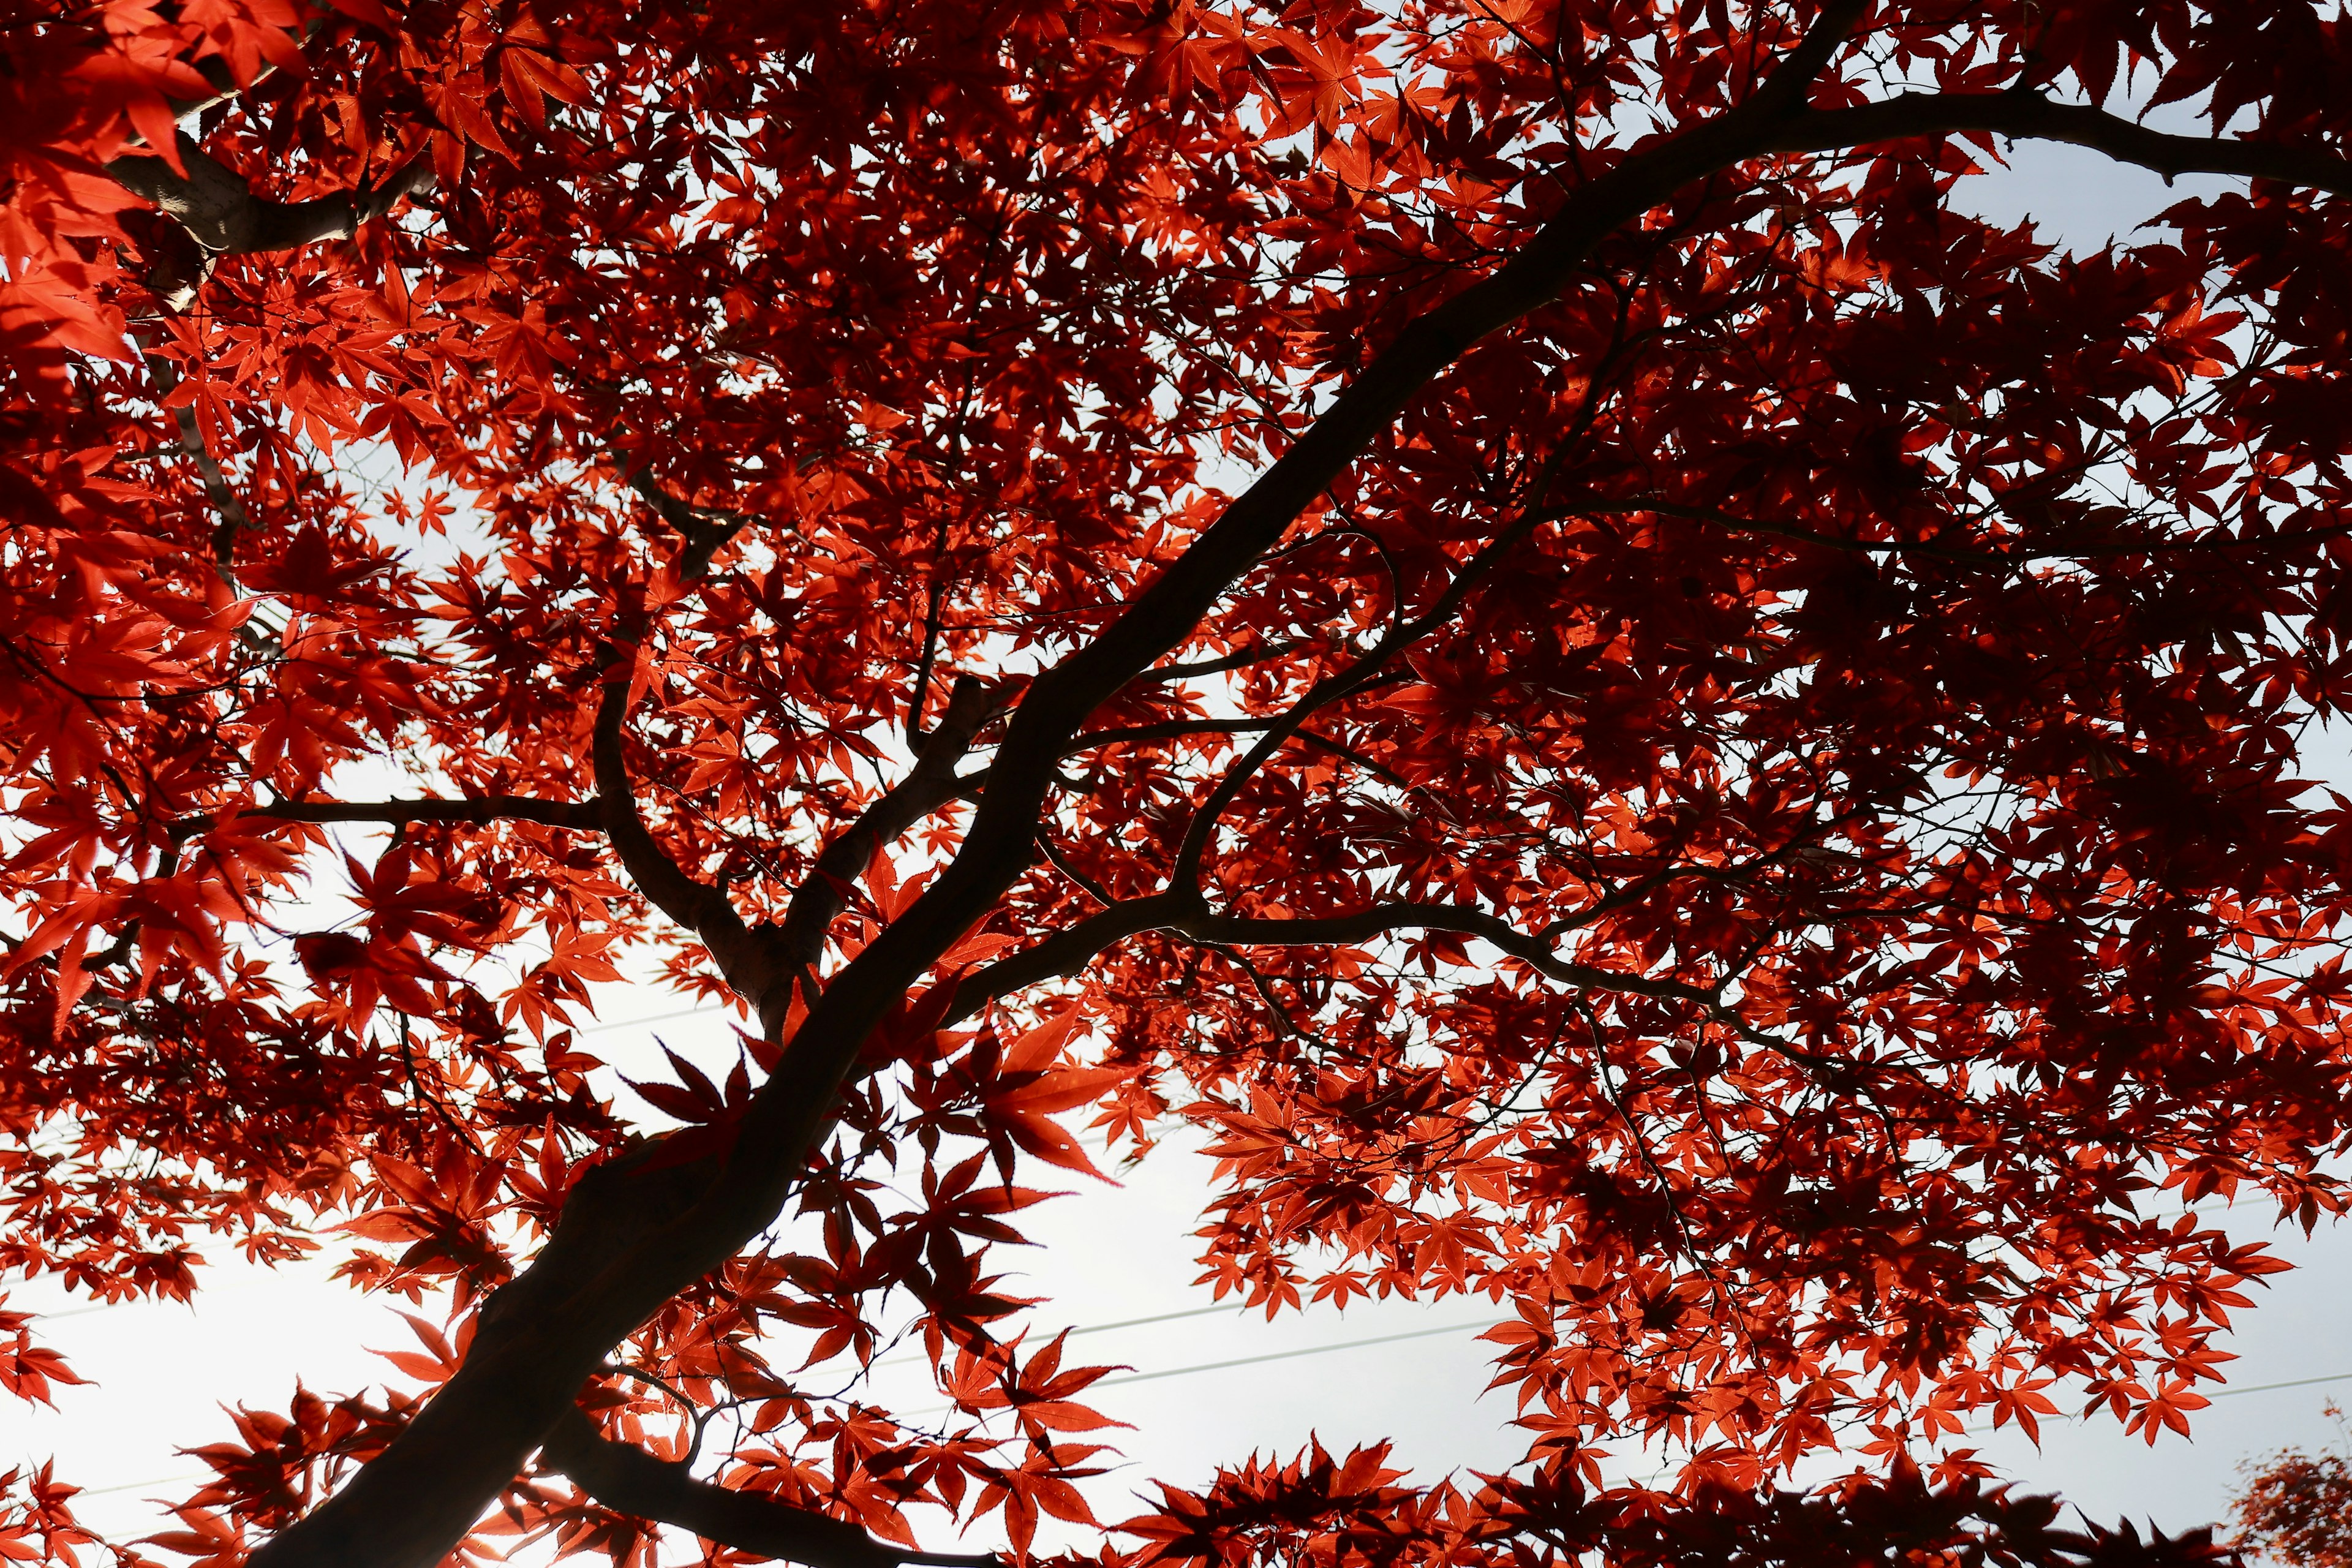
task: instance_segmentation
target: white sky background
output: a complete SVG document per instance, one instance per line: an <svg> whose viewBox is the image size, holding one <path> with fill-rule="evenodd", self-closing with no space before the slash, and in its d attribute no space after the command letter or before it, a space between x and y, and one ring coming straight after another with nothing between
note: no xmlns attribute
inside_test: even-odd
<svg viewBox="0 0 2352 1568"><path fill-rule="evenodd" d="M1389 1437L1419 1476L1507 1465L1521 1452L1506 1396L1479 1397L1492 1372L1475 1330L1499 1315L1481 1300L1433 1304L1360 1303L1343 1315L1322 1308L1276 1322L1223 1312L1092 1334L1070 1343L1074 1360L1129 1363L1140 1374L1457 1324L1471 1326L1413 1340L1099 1387L1087 1402L1137 1429L1110 1435L1129 1463L1090 1489L1098 1510L1116 1520L1148 1476L1190 1485L1255 1450L1289 1455L1314 1432L1334 1451ZM379 1383L388 1369L369 1352L411 1345L391 1300L363 1298L327 1282L318 1266L266 1274L217 1247L195 1307L141 1304L94 1310L45 1281L14 1286L8 1306L57 1310L37 1331L96 1386L61 1389L57 1413L0 1406L0 1468L56 1455L61 1477L91 1489L76 1504L88 1522L125 1540L163 1526L151 1498L185 1488L154 1484L203 1470L173 1449L227 1438L225 1401L282 1408L296 1379L334 1394ZM2337 1435L2322 1412L2332 1394L2352 1401L2352 1236L2273 1231L2259 1208L2225 1222L2236 1241L2267 1238L2296 1269L2272 1279L2228 1345L2242 1358L2226 1369L2234 1388L2341 1376L2342 1382L2224 1395L2196 1417L2193 1440L2167 1434L2152 1448L2108 1420L2048 1423L2040 1453L2013 1430L1981 1437L1983 1454L2032 1489L2058 1491L2104 1521L2127 1515L2175 1531L2221 1518L2240 1462L2285 1445L2324 1446ZM1191 1258L1208 1169L1171 1145L1114 1189L1079 1179L1031 1182L1082 1190L1024 1215L1034 1250L998 1249L997 1266L1029 1269L1008 1287L1051 1299L1034 1316L1040 1329L1108 1323L1209 1305ZM1958 205L2008 223L2032 213L2047 235L2089 249L2197 189L2226 188L2225 181L2184 178L2168 193L2158 178L2075 149L2034 142L2017 149L2014 170L1962 181ZM732 1058L717 1015L625 1026L677 1005L665 994L605 987L601 1016L625 1024L593 1037L599 1049L650 1053L652 1033L706 1062ZM2352 755L2336 745L2305 770L2321 779L2352 783ZM911 1371L902 1397L910 1413L930 1403ZM1002 1543L993 1520L971 1537L975 1549ZM933 1514L925 1543L948 1547Z"/></svg>

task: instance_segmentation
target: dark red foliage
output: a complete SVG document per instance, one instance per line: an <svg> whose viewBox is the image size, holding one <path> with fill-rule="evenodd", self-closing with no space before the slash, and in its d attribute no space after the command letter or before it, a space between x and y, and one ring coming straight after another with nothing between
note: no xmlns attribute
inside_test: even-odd
<svg viewBox="0 0 2352 1568"><path fill-rule="evenodd" d="M285 1261L352 1237L357 1287L455 1303L385 1392L245 1413L162 1550L205 1562L415 1568L519 1534L646 1564L664 1521L733 1553L890 1568L946 1513L1031 1552L1042 1518L1085 1534L1106 1420L992 1261L1094 1123L1124 1156L1186 1128L1212 1151L1201 1256L1218 1291L1256 1304L1475 1294L1529 1452L1507 1476L1408 1489L1374 1455L1250 1464L1103 1544L1105 1562L2187 1563L2208 1543L2055 1532L2049 1506L1991 1489L1959 1433L2087 1408L2147 1436L2187 1429L2270 1257L2183 1210L2214 1194L2264 1200L2308 1229L2346 1206L2327 1163L2352 1141L2352 800L2311 783L2304 757L2351 697L2352 23L2319 1L1299 0L1215 9L1192 1L0 0L0 1268L112 1299L194 1291L207 1247ZM1968 216L1969 172L2055 142L2144 171L2226 177L2096 251ZM593 987L626 977L740 1007L742 1050L619 1099L587 1020ZM0 1554L92 1553L47 1472L10 1480ZM864 1364L901 1331L937 1371L943 1424L867 1402ZM30 1398L71 1375L12 1317L0 1376ZM1600 1485L1594 1453L1652 1444L1681 1466L1665 1489ZM1853 1475L1809 1498L1781 1489L1824 1454Z"/></svg>

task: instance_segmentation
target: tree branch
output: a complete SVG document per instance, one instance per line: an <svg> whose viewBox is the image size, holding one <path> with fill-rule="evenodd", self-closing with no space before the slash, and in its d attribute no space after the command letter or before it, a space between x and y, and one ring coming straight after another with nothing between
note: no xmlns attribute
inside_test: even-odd
<svg viewBox="0 0 2352 1568"><path fill-rule="evenodd" d="M429 189L434 178L430 159L420 153L379 185L364 185L344 195L287 203L254 196L247 181L205 153L194 139L181 131L176 145L184 174L158 154L130 154L109 163L107 172L128 191L149 201L175 221L208 256L292 250L321 239L352 237L361 224L389 210L400 198ZM156 280L169 308L185 310L204 279Z"/></svg>
<svg viewBox="0 0 2352 1568"><path fill-rule="evenodd" d="M969 781L957 777L956 765L969 751L977 731L993 714L986 686L967 675L957 679L940 722L924 742L911 773L869 805L856 822L828 843L792 900L776 934L779 946L795 975L813 975L832 922L845 906L848 890L865 872L877 848L968 789ZM809 1002L815 1001L812 982Z"/></svg>
<svg viewBox="0 0 2352 1568"><path fill-rule="evenodd" d="M1965 100L1965 109L1805 111L1806 89L1859 18L1863 0L1835 0L1759 89L1716 119L1664 135L1567 194L1549 222L1505 262L1405 325L1274 463L1093 639L1040 675L1012 718L962 848L920 898L833 979L757 1096L721 1170L699 1166L673 1190L659 1184L682 1171L638 1169L609 1178L646 1221L617 1230L599 1221L593 1197L574 1191L553 1239L523 1277L494 1297L465 1363L405 1431L343 1490L257 1552L253 1568L430 1564L457 1542L533 1446L565 1420L576 1391L614 1343L772 1221L830 1121L840 1084L876 1025L1025 870L1063 750L1107 699L1192 637L1200 620L1423 390L1473 345L1555 300L1604 240L1696 181L1763 153L1973 128L2081 142L2146 164L2293 178L2309 154L2267 143L2220 142L2198 158L2176 158L2175 141L2106 116L2014 97ZM1207 914L1189 889L1117 905L965 982L978 998L1063 971L1127 934L1164 924L1244 944L1345 940L1413 927L1476 935L1570 984L1718 1005L1714 992L1568 963L1495 916L1443 906L1394 905L1325 921L1270 921ZM653 844L630 797L620 742L628 680L617 671L598 711L594 750L600 815L625 865L654 900L699 930L706 916L745 939L723 897L690 879ZM2336 191L2343 177L2331 158L2308 183Z"/></svg>
<svg viewBox="0 0 2352 1568"><path fill-rule="evenodd" d="M1717 510L1635 497L1621 502L1582 503L1562 510L1561 515L1593 516L1649 513L1720 527L1727 531L1759 533L1846 552L1869 555L1919 556L1965 565L2010 571L2048 561L2084 561L2187 552L2265 549L2326 542L2352 533L2352 522L2245 537L2216 531L2190 538L2113 539L2082 542L2053 540L2037 542L2020 537L2015 547L1993 545L1972 549L1944 546L1939 537L1916 541L1860 539L1830 534L1770 519L1742 517Z"/></svg>
<svg viewBox="0 0 2352 1568"><path fill-rule="evenodd" d="M995 1555L927 1552L875 1540L856 1526L752 1492L738 1490L696 1479L687 1465L661 1460L633 1445L603 1436L590 1417L574 1406L561 1416L541 1449L541 1461L569 1477L599 1503L618 1512L680 1526L706 1540L759 1557L790 1560L811 1568L899 1568L906 1564L927 1564L945 1568L993 1568Z"/></svg>
<svg viewBox="0 0 2352 1568"><path fill-rule="evenodd" d="M206 832L228 816L251 816L308 824L367 823L402 826L417 824L482 825L506 820L524 821L576 831L603 832L604 825L597 804L564 802L531 796L496 795L459 799L396 799L376 802L286 802L242 806L226 813L195 815L174 821L168 830L175 841Z"/></svg>
<svg viewBox="0 0 2352 1568"><path fill-rule="evenodd" d="M1237 669L1284 657L1304 646L1300 642L1273 644L1208 659L1155 667L1140 672L1135 679L1135 683L1166 683Z"/></svg>
<svg viewBox="0 0 2352 1568"><path fill-rule="evenodd" d="M904 728L909 746L921 747L924 738L922 719L933 677L933 672L943 626L945 593L935 562L932 579L927 585L923 638L917 660L917 675L909 695Z"/></svg>
<svg viewBox="0 0 2352 1568"><path fill-rule="evenodd" d="M598 818L619 859L640 891L668 917L700 938L732 988L759 1005L774 979L761 948L724 892L689 877L651 837L637 806L624 757L623 735L631 687L628 655L620 653L608 667L593 728L592 747Z"/></svg>
<svg viewBox="0 0 2352 1568"><path fill-rule="evenodd" d="M833 978L757 1094L720 1168L652 1228L607 1238L568 1202L556 1237L530 1268L492 1299L466 1362L411 1426L335 1496L259 1549L251 1568L424 1568L453 1547L559 1419L610 1348L677 1291L719 1265L773 1219L832 1117L841 1084L878 1022L1026 868L1062 748L1108 696L1191 637L1201 617L1421 391L1469 347L1556 298L1600 242L1694 180L1755 154L1859 19L1865 0L1832 0L1806 37L1749 100L1710 121L1668 135L1569 194L1551 221L1505 264L1410 322L1276 461L1131 601L1107 630L1034 680L1006 730L963 847L919 899ZM629 681L614 670L597 717L594 754L602 817L625 863L656 902L698 915L710 890L692 881L652 843L630 797L620 742ZM729 909L739 954L746 937Z"/></svg>
<svg viewBox="0 0 2352 1568"><path fill-rule="evenodd" d="M1510 555L1550 515L1542 506L1561 459L1579 435L1574 430L1560 440L1539 470L1517 518L1468 560L1427 610L1408 619L1400 613L1376 646L1342 670L1325 676L1273 721L1258 726L1265 733L1219 781L1192 817L1176 852L1171 879L1178 883L1196 882L1217 821L1248 780L1322 708L1343 700L1379 679L1382 666L1451 618L1476 584ZM1590 421L1595 405L1589 400L1578 425Z"/></svg>
<svg viewBox="0 0 2352 1568"><path fill-rule="evenodd" d="M746 514L694 506L669 492L652 478L649 467L629 468L625 453L614 447L613 453L617 469L625 481L680 534L687 547L679 562L680 577L687 582L698 581L706 574L714 553L751 521Z"/></svg>
<svg viewBox="0 0 2352 1568"><path fill-rule="evenodd" d="M688 1228L755 1234L784 1204L804 1152L828 1124L835 1095L874 1027L1028 868L1044 804L1057 781L1061 750L1104 701L1191 637L1200 619L1424 387L1474 344L1555 299L1601 242L1695 180L1754 155L1760 142L1800 105L1808 85L1857 23L1867 0L1830 0L1808 34L1747 101L1711 121L1665 136L1568 195L1557 214L1500 268L1412 320L1260 476L1097 637L1034 679L1006 728L962 847L920 896L837 974L800 1026L776 1072L756 1094L726 1172Z"/></svg>
<svg viewBox="0 0 2352 1568"><path fill-rule="evenodd" d="M1083 732L1067 742L1060 754L1066 758L1107 746L1178 738L1189 735L1262 731L1280 721L1272 718L1198 718L1169 721Z"/></svg>
<svg viewBox="0 0 2352 1568"><path fill-rule="evenodd" d="M1069 977L1120 941L1146 931L1160 930L1202 942L1237 947L1345 945L1405 931L1435 931L1478 938L1555 980L1585 990L1601 990L1696 1004L1720 1011L1720 991L1562 961L1546 938L1521 931L1493 913L1466 906L1397 900L1343 916L1311 918L1253 918L1212 913L1195 891L1186 888L1118 902L1045 940L975 972L962 982L949 1017L950 1024L970 1017L993 999L1045 981Z"/></svg>
<svg viewBox="0 0 2352 1568"><path fill-rule="evenodd" d="M2058 103L2032 89L1984 94L1905 94L1885 101L1839 110L1807 111L1787 121L1766 140L1759 151L1808 152L1838 150L1869 143L1972 131L2078 144L2156 172L2169 180L2182 174L2203 173L2258 178L2352 195L2352 160L2323 148L2231 138L2208 138L2163 133L2097 108Z"/></svg>
<svg viewBox="0 0 2352 1568"><path fill-rule="evenodd" d="M253 531L256 526L205 442L194 406L184 405L171 410L180 435L179 443L184 454L196 465L208 500L217 518L209 542L216 571L232 593L242 594L236 574L236 547L239 533ZM166 402L179 384L176 369L169 358L147 350L142 341L142 355Z"/></svg>
<svg viewBox="0 0 2352 1568"><path fill-rule="evenodd" d="M226 58L217 54L183 60L213 89L204 97L194 99L164 98L170 113L175 121L184 121L191 116L237 97L242 90ZM314 14L301 28L301 41L306 45L326 22L329 13L324 5L313 5ZM264 60L249 79L247 88L258 88L277 75L279 68L275 62ZM134 146L147 145L146 138L133 127L128 144Z"/></svg>
<svg viewBox="0 0 2352 1568"><path fill-rule="evenodd" d="M1719 1006L1718 991L1562 961L1553 952L1550 942L1521 931L1492 912L1466 906L1397 900L1343 916L1314 918L1258 918L1205 914L1178 922L1173 929L1198 939L1239 946L1340 945L1406 931L1434 931L1477 938L1550 977L1580 989L1609 991Z"/></svg>
<svg viewBox="0 0 2352 1568"><path fill-rule="evenodd" d="M961 981L941 1026L951 1027L976 1015L992 1000L1045 982L1076 975L1096 957L1127 938L1155 929L1184 930L1185 921L1206 911L1197 889L1185 887L1118 902L1040 942L977 970Z"/></svg>

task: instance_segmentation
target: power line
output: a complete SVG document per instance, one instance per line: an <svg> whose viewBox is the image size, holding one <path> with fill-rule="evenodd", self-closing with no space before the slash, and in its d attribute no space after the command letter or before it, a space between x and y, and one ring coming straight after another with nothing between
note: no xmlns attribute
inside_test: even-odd
<svg viewBox="0 0 2352 1568"><path fill-rule="evenodd" d="M1103 1387L1284 1360L1442 1335L1494 1326L1483 1321L1430 1328L1348 1342L1342 1342L1171 1369L1104 1378L1089 1386Z"/></svg>
<svg viewBox="0 0 2352 1568"><path fill-rule="evenodd" d="M1352 1341L1331 1342L1257 1355L1104 1378L1087 1386L1093 1389L1298 1358L1465 1331L1471 1329L1492 1326L1484 1321L1458 1323ZM959 1407L950 1404L908 1414L918 1416L942 1414Z"/></svg>
<svg viewBox="0 0 2352 1568"><path fill-rule="evenodd" d="M92 1497L130 1491L150 1487L174 1486L206 1478L200 1474L189 1474L121 1484L108 1487L78 1489L76 1497Z"/></svg>
<svg viewBox="0 0 2352 1568"><path fill-rule="evenodd" d="M1227 1302L1207 1307L1181 1310L1144 1317L1105 1323L1073 1327L1066 1331L1066 1338L1217 1314L1237 1314L1248 1311L1247 1304ZM926 1354L909 1354L871 1363L873 1369L927 1363L931 1359Z"/></svg>
<svg viewBox="0 0 2352 1568"><path fill-rule="evenodd" d="M638 1018L597 1023L574 1028L572 1032L578 1035L594 1034L646 1026L732 1010L728 1004L707 1004L699 1006Z"/></svg>
<svg viewBox="0 0 2352 1568"><path fill-rule="evenodd" d="M1403 1342L1493 1326L1482 1321L1441 1326L1353 1341L1333 1342L1262 1354L1104 1378L1088 1386L1095 1389ZM2214 1391L2208 1398L2214 1399L2268 1393L2352 1380L2352 1370L2343 1373ZM2055 1413L2042 1418L2052 1422L2080 1420L2090 1413L2072 1414ZM1996 1430L1990 1426L1968 1428L1964 1436ZM956 1407L951 1405L917 1414L934 1414Z"/></svg>
<svg viewBox="0 0 2352 1568"><path fill-rule="evenodd" d="M153 1299L148 1298L103 1302L81 1308L62 1311L47 1311L36 1314L45 1321L52 1321L81 1317L113 1310L121 1306L145 1304Z"/></svg>
<svg viewBox="0 0 2352 1568"><path fill-rule="evenodd" d="M1227 1302L1212 1306L1171 1311L1150 1316L1074 1328L1069 1331L1070 1338L1085 1334L1153 1324L1220 1313L1244 1313L1249 1310L1247 1304Z"/></svg>
<svg viewBox="0 0 2352 1568"><path fill-rule="evenodd" d="M2352 1371L2347 1373L2236 1388L2226 1388L2215 1391L2210 1397L2218 1398L2282 1390L2342 1381L2352 1380Z"/></svg>

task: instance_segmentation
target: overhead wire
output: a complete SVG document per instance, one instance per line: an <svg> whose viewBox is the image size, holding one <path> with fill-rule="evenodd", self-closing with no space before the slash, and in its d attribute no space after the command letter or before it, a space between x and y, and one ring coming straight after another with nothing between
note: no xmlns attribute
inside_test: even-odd
<svg viewBox="0 0 2352 1568"><path fill-rule="evenodd" d="M680 1010L633 1019L599 1022L574 1027L572 1032L578 1035L604 1033L698 1016L732 1011L730 1004L714 1003Z"/></svg>
<svg viewBox="0 0 2352 1568"><path fill-rule="evenodd" d="M1483 1321L1433 1327L1346 1342L1340 1342L1170 1369L1137 1373L1101 1379L1090 1386L1102 1387L1136 1383L1408 1341L1491 1327L1491 1322Z"/></svg>
<svg viewBox="0 0 2352 1568"><path fill-rule="evenodd" d="M1239 1315L1249 1310L1246 1303L1225 1302L1211 1306L1181 1310L1138 1318L1097 1324L1075 1326L1065 1331L1063 1337L1066 1338L1212 1315ZM872 1369L927 1363L930 1358L921 1353L892 1357L871 1363Z"/></svg>
<svg viewBox="0 0 2352 1568"><path fill-rule="evenodd" d="M1351 1341L1324 1343L1202 1363L1105 1377L1088 1385L1089 1390L1292 1359L1466 1331L1472 1329L1490 1327L1490 1323L1483 1321L1437 1326ZM937 1415L958 1407L951 1405L908 1413L911 1415Z"/></svg>

